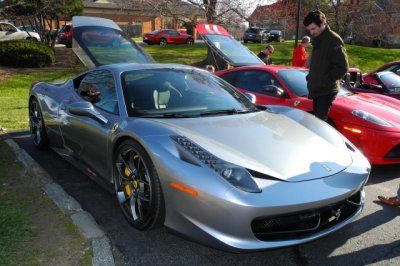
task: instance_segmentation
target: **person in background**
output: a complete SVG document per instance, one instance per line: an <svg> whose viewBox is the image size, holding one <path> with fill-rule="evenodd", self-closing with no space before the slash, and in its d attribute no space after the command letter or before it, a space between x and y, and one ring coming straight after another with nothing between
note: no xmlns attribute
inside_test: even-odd
<svg viewBox="0 0 400 266"><path fill-rule="evenodd" d="M206 65L206 70L212 73L216 72L215 71L215 67L212 65Z"/></svg>
<svg viewBox="0 0 400 266"><path fill-rule="evenodd" d="M266 64L268 65L272 64L272 60L270 56L274 51L274 47L272 45L268 45L265 49L265 50L260 52L257 56Z"/></svg>
<svg viewBox="0 0 400 266"><path fill-rule="evenodd" d="M329 110L339 90L339 82L348 71L349 66L346 52L343 41L339 35L331 30L327 23L325 14L318 10L308 13L304 19L303 24L310 33L313 38L312 43L313 47L309 70L307 77L307 85L309 92L308 98L313 100L313 112L315 116L327 122Z"/></svg>
<svg viewBox="0 0 400 266"><path fill-rule="evenodd" d="M397 196L390 197L378 196L378 199L382 202L388 205L393 206L400 206L400 186L399 184L399 189L397 191Z"/></svg>
<svg viewBox="0 0 400 266"><path fill-rule="evenodd" d="M310 41L311 40L309 36L304 36L302 39L301 44L296 47L293 52L292 63L293 66L300 67L306 67L307 53L305 48L309 45Z"/></svg>

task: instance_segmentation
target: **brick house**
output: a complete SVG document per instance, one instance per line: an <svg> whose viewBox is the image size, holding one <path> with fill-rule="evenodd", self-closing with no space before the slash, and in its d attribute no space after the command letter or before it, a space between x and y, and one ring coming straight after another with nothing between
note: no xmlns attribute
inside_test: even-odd
<svg viewBox="0 0 400 266"><path fill-rule="evenodd" d="M107 18L114 21L125 31L132 37L139 37L146 33L156 29L167 28L178 30L182 30L198 23L202 23L205 19L204 13L192 5L179 1L175 1L175 6L169 7L170 11L172 9L174 14L168 14L168 10L159 11L147 3L142 1L116 0L84 0L83 3L84 7L83 14L85 16L93 16Z"/></svg>
<svg viewBox="0 0 400 266"><path fill-rule="evenodd" d="M267 30L281 30L285 39L291 39L295 32L295 18L296 4L293 2L277 2L267 5L263 5L257 6L253 12L248 19L250 27L257 27L264 28Z"/></svg>
<svg viewBox="0 0 400 266"><path fill-rule="evenodd" d="M376 0L375 2L369 10L360 10L354 13L354 17L357 19L349 26L355 28L353 38L356 43L381 47L393 47L400 48L400 0ZM358 0L351 0L360 6L362 3Z"/></svg>

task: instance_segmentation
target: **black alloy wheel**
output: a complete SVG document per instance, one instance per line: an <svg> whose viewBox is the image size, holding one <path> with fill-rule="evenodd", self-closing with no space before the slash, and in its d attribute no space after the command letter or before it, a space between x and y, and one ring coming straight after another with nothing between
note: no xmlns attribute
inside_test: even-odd
<svg viewBox="0 0 400 266"><path fill-rule="evenodd" d="M48 139L46 134L45 127L41 110L39 104L36 99L34 99L30 102L29 109L29 120L31 137L35 145L38 149L43 149L47 147Z"/></svg>
<svg viewBox="0 0 400 266"><path fill-rule="evenodd" d="M164 221L165 211L165 207L159 178L155 168L149 157L142 147L136 142L132 140L126 140L120 144L116 151L114 165L114 179L116 196L119 204L127 220L136 228L142 230L154 228L162 225Z"/></svg>

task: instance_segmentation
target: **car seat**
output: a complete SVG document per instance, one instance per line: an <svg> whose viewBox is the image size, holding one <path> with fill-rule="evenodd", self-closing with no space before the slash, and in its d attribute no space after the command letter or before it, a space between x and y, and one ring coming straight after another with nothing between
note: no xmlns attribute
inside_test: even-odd
<svg viewBox="0 0 400 266"><path fill-rule="evenodd" d="M167 108L171 93L168 89L164 89L162 90L154 90L153 93L154 100L156 109L162 109Z"/></svg>

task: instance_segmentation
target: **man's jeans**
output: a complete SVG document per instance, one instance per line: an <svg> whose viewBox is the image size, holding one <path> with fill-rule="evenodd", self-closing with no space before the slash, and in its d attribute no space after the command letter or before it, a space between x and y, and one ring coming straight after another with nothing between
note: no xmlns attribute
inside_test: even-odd
<svg viewBox="0 0 400 266"><path fill-rule="evenodd" d="M329 94L320 96L313 99L313 112L315 116L325 121L328 121L328 113L333 101L335 98L337 93L332 93L334 94Z"/></svg>

